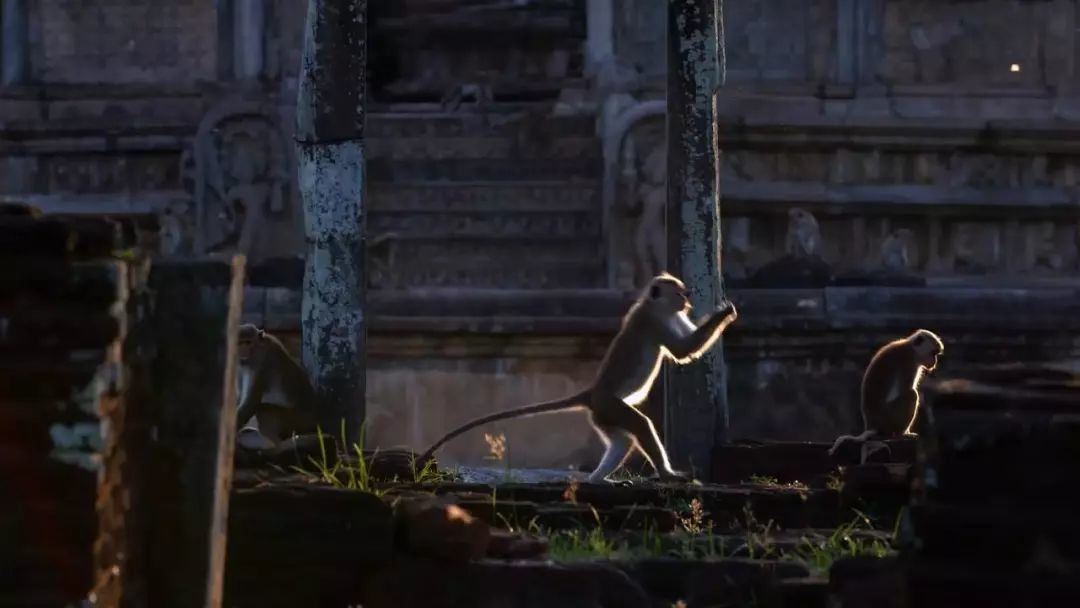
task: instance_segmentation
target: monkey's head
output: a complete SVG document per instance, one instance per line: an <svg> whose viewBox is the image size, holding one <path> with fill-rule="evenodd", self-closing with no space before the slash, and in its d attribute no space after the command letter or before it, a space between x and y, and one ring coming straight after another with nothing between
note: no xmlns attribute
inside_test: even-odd
<svg viewBox="0 0 1080 608"><path fill-rule="evenodd" d="M938 358L944 351L944 345L940 338L934 333L925 329L919 329L906 339L911 345L915 353L917 363L923 367L928 371L933 371L936 367Z"/></svg>
<svg viewBox="0 0 1080 608"><path fill-rule="evenodd" d="M685 285L681 280L667 273L663 273L653 278L650 282L647 292L647 298L653 308L665 314L672 314L684 311L688 311L692 308Z"/></svg>
<svg viewBox="0 0 1080 608"><path fill-rule="evenodd" d="M243 324L238 328L237 353L237 358L239 363L246 364L251 360L252 353L258 341L262 340L265 336L265 331L258 329L254 324Z"/></svg>
<svg viewBox="0 0 1080 608"><path fill-rule="evenodd" d="M817 224L812 214L801 208L793 207L788 210L789 221L792 225L796 225L808 223Z"/></svg>

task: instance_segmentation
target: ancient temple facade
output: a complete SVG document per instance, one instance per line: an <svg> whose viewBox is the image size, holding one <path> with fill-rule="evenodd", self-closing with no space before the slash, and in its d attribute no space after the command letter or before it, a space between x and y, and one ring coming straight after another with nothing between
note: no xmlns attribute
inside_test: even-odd
<svg viewBox="0 0 1080 608"><path fill-rule="evenodd" d="M1078 15L1075 0L946 2L923 0L749 0L724 3L724 85L718 98L723 274L742 316L725 341L730 401L718 438L826 439L857 424L858 374L877 344L921 327L936 329L947 341L946 366L985 360L1075 358L1080 345L1078 171L1075 137L1080 126ZM593 372L636 286L665 265L667 4L658 0L369 0L367 221L370 292L369 444L421 446L471 416L571 392ZM249 258L246 317L298 345L303 233L292 136L297 77L307 3L299 0L220 0L87 2L0 0L0 195L33 203L48 213L105 214L136 219L146 245L166 257L239 250ZM513 465L576 466L595 457L597 445L577 413L489 428L506 434ZM444 459L479 463L488 450L477 432L445 448Z"/></svg>

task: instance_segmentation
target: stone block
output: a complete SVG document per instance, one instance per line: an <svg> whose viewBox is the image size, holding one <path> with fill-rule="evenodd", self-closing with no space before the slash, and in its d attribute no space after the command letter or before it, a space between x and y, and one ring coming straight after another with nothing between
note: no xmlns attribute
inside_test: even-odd
<svg viewBox="0 0 1080 608"><path fill-rule="evenodd" d="M831 594L843 607L874 608L904 608L908 607L906 565L896 557L881 558L860 556L838 559L829 570L829 586Z"/></svg>
<svg viewBox="0 0 1080 608"><path fill-rule="evenodd" d="M100 218L36 218L28 216L0 216L0 234L4 235L0 242L0 255L39 255L87 257L108 257L125 245L119 223Z"/></svg>
<svg viewBox="0 0 1080 608"><path fill-rule="evenodd" d="M399 527L404 548L417 555L453 561L468 561L478 559L487 553L491 533L489 525L472 516L465 509L438 498L417 499L413 498L397 499L394 506L395 518Z"/></svg>
<svg viewBox="0 0 1080 608"><path fill-rule="evenodd" d="M269 486L234 491L230 506L226 576L226 606L251 607L271 605L312 605L343 606L356 601L358 587L364 576L392 562L394 550L394 526L392 509L371 493L306 484Z"/></svg>

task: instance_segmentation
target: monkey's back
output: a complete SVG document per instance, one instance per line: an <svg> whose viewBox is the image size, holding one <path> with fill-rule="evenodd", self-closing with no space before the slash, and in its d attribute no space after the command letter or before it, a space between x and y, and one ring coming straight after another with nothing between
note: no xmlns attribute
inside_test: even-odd
<svg viewBox="0 0 1080 608"><path fill-rule="evenodd" d="M594 386L624 398L655 379L661 355L659 344L651 332L646 318L632 310L625 318L622 328L612 341L597 373Z"/></svg>
<svg viewBox="0 0 1080 608"><path fill-rule="evenodd" d="M914 380L915 360L910 348L902 341L895 341L881 347L872 358L864 373L860 389L861 407L865 429L875 429L881 436L894 437L903 435L915 413L917 402L910 388ZM889 394L893 391L897 391L895 397ZM890 404L889 397L896 400Z"/></svg>

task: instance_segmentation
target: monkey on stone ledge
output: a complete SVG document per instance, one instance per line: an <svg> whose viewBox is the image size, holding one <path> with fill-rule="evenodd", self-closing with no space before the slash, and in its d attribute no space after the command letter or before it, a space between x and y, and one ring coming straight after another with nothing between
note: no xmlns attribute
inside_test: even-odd
<svg viewBox="0 0 1080 608"><path fill-rule="evenodd" d="M251 324L242 324L238 332L237 381L239 402L237 424L240 428L238 442L241 446L250 449L269 449L292 437L316 432L317 423L314 409L314 390L304 369L288 352L284 345L276 338Z"/></svg>
<svg viewBox="0 0 1080 608"><path fill-rule="evenodd" d="M918 389L924 375L936 368L938 357L943 354L944 346L940 338L934 333L925 329L919 329L907 337L887 343L878 350L866 368L861 387L861 409L864 422L864 432L858 435L843 435L837 438L829 452L830 456L835 454L842 444L849 441L861 442L860 463L864 464L871 453L887 446L881 439L893 439L912 434L911 430L918 412L920 400Z"/></svg>

